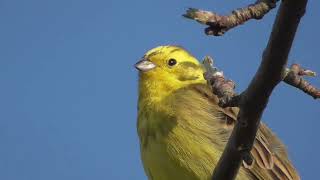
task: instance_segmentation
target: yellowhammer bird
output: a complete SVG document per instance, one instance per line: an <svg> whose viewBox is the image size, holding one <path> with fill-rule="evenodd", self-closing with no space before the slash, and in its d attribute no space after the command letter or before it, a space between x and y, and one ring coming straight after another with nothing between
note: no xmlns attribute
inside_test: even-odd
<svg viewBox="0 0 320 180"><path fill-rule="evenodd" d="M212 93L203 76L204 70L201 64L189 53L181 47L173 46L160 46L149 51L143 56L142 60L136 64L136 68L140 71L139 76L139 89L138 120L137 127L140 140L141 155L145 171L150 180L207 180L211 179L212 173L224 149L236 120L238 108L222 108L217 105L217 97ZM246 166L243 164L237 176L237 180L295 180L300 179L298 174L289 160L284 146L281 142L266 125L261 124L251 153L255 162L251 167Z"/></svg>

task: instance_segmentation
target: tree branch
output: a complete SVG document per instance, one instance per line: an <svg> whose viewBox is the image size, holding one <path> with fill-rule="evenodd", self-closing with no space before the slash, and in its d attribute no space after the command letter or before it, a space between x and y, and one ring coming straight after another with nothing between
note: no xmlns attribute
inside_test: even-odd
<svg viewBox="0 0 320 180"><path fill-rule="evenodd" d="M201 10L193 8L189 8L183 16L190 19L195 20L201 24L205 24L209 26L205 29L205 33L208 35L220 36L229 30L237 26L242 24L251 19L260 19L272 9L276 7L276 2L280 0L258 0L253 4L251 4L244 8L232 11L231 15L223 16L213 12Z"/></svg>
<svg viewBox="0 0 320 180"><path fill-rule="evenodd" d="M218 97L219 101L219 106L224 108L227 107L239 107L240 101L240 96L234 91L235 87L235 83L230 79L226 79L222 71L219 71L218 68L213 66L213 60L210 56L206 56L203 61L203 64L206 70L204 74L204 78L206 79L214 94ZM303 69L299 64L293 64L290 68L286 68L283 74L282 81L305 92L307 94L315 99L320 98L320 89L318 89L308 82L302 78L305 76L315 77L317 73L310 70Z"/></svg>
<svg viewBox="0 0 320 180"><path fill-rule="evenodd" d="M318 89L302 78L302 76L316 76L316 73L310 70L303 69L300 65L296 64L293 64L290 69L286 69L284 76L283 81L290 85L295 87L303 91L307 94L311 96L315 99L320 98L320 89Z"/></svg>
<svg viewBox="0 0 320 180"><path fill-rule="evenodd" d="M230 180L235 179L243 159L250 161L249 155L252 148L257 131L260 123L260 119L270 96L274 88L285 76L285 68L289 52L299 23L302 16L304 15L307 2L307 0L283 0L279 9L273 28L268 44L263 54L262 61L258 70L247 89L238 97L235 104L239 105L240 111L237 118L237 123L234 128L229 140L221 157L213 173L213 179L218 180L216 179Z"/></svg>

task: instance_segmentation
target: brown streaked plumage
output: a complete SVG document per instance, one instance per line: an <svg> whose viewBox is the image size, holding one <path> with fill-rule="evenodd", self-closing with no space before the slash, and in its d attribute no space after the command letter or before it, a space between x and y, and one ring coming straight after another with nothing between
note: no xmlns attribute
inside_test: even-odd
<svg viewBox="0 0 320 180"><path fill-rule="evenodd" d="M256 177L252 179L259 179L268 177L268 179L281 180L296 180L300 178L295 169L292 165L288 158L288 155L285 147L272 131L263 123L261 123L256 138L251 154L254 160L254 163L252 167L245 168L243 164L242 168L251 173ZM214 106L226 116L232 119L233 123L222 121L223 127L228 130L224 133L230 135L233 126L236 121L237 114L239 110L238 108L221 108L217 106L218 100L216 96L211 93L210 89L205 85L201 84L192 85L192 88L186 88L191 91L193 90L205 97L208 98L212 106Z"/></svg>

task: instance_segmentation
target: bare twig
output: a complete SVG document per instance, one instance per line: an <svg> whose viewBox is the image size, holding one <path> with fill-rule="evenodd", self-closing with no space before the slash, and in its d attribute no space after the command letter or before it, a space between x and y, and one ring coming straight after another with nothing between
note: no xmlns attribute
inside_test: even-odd
<svg viewBox="0 0 320 180"><path fill-rule="evenodd" d="M316 73L310 70L303 69L300 65L296 64L293 64L290 69L286 69L284 76L283 81L290 85L291 85L303 91L314 98L315 99L320 98L320 90L313 86L301 77L304 76L316 76Z"/></svg>
<svg viewBox="0 0 320 180"><path fill-rule="evenodd" d="M226 80L224 76L222 71L220 71L216 68L213 68L213 60L210 56L206 56L203 62L206 71L204 75L205 78L212 89L213 93L219 98L219 106L224 107L234 107L239 105L239 96L234 91L235 87L235 83L231 80Z"/></svg>
<svg viewBox="0 0 320 180"><path fill-rule="evenodd" d="M251 19L260 19L272 9L276 7L276 2L280 0L257 0L255 3L248 6L247 7L232 11L231 15L223 16L213 12L201 10L193 8L189 8L183 16L187 18L195 20L198 22L210 26L205 29L205 33L208 35L220 36L230 29L242 24Z"/></svg>
<svg viewBox="0 0 320 180"><path fill-rule="evenodd" d="M219 106L224 108L227 107L238 107L240 102L240 98L241 96L237 94L234 90L235 88L235 84L232 80L226 79L222 71L219 71L218 68L213 66L213 60L210 56L206 56L203 61L204 66L206 70L204 76L211 88L213 93L218 96L219 102ZM293 64L290 68L286 68L283 74L282 81L303 91L307 94L311 96L315 99L320 98L320 89L318 89L308 82L302 78L305 76L316 77L316 72L310 70L304 69L298 64Z"/></svg>
<svg viewBox="0 0 320 180"><path fill-rule="evenodd" d="M246 158L252 148L259 125L261 116L271 94L274 88L282 79L287 61L288 56L299 22L305 11L307 0L283 0L279 9L268 44L263 54L261 65L258 70L247 89L239 96L239 105L240 111L237 118L237 123L234 128L229 140L221 157L213 173L213 179L221 179L228 180L235 179L242 161L242 160Z"/></svg>

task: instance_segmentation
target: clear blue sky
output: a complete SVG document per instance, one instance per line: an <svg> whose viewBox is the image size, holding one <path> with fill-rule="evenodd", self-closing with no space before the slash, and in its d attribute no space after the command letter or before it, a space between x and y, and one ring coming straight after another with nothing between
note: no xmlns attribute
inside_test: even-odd
<svg viewBox="0 0 320 180"><path fill-rule="evenodd" d="M136 179L146 179L140 160L139 147L136 132L137 72L132 66L148 49L165 44L178 44L183 46L201 60L205 55L212 55L226 75L238 83L237 88L239 92L246 87L256 70L268 38L276 11L272 11L263 21L254 21L229 32L223 37L208 37L203 34L203 27L191 21L182 18L181 15L187 7L195 7L209 9L224 13L254 1L228 1L214 0L198 1L184 0L142 1L68 0L45 1L41 0L0 0L0 7L0 123L0 180L43 180ZM276 88L265 113L263 119L283 140L288 146L291 158L298 168L303 179L318 179L320 156L320 120L320 103L301 92L283 83ZM289 61L299 63L320 73L319 36L320 1L309 1L308 9L296 37ZM320 88L320 77L309 80Z"/></svg>

